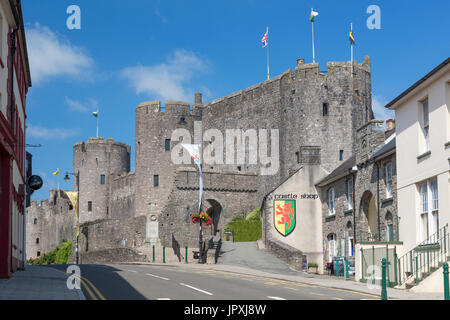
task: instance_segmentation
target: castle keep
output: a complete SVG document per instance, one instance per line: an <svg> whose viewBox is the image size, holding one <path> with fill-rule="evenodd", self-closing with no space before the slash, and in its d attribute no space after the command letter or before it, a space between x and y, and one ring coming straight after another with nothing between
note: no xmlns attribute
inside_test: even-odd
<svg viewBox="0 0 450 320"><path fill-rule="evenodd" d="M189 217L198 207L199 175L194 165L175 165L171 159L171 154L180 143L203 143L203 151L214 141L206 133L216 130L224 134L231 129L256 130L261 142L261 129L267 130L268 154L279 153L279 164L265 163L249 164L250 150L246 149L246 161L242 163L224 164L203 164L203 209L212 216L214 223L205 229L205 237L216 235L234 216L249 212L261 206L265 196L305 165L314 163L324 175L334 170L353 154L358 129L372 119L370 59L366 56L361 64L346 62L328 62L323 72L317 63L305 64L303 59L298 59L297 66L274 78L208 103L203 103L201 94L195 94L195 104L177 101L166 101L164 107L160 101L143 102L136 107L135 171L130 173L130 146L109 139L95 138L74 145L74 173L80 173L80 219L85 243L94 225L106 236L113 233L120 234L127 246L131 243L137 248L148 243L159 243L170 247L175 240L182 246L198 247L198 226L191 223ZM190 134L192 141L174 141L172 135L175 129L186 129ZM44 201L40 206L35 203L27 210L30 218L47 207ZM270 131L275 129L279 132L279 151L273 141L274 137ZM275 165L279 167L273 175L263 175L262 171ZM28 247L27 257L35 257L37 247ZM30 224L26 228L37 237L36 225ZM96 249L108 249L112 244L105 243ZM81 252L88 251L87 246L80 248ZM308 185L314 181L301 180ZM74 191L78 187L74 178ZM123 221L116 224L110 221Z"/></svg>

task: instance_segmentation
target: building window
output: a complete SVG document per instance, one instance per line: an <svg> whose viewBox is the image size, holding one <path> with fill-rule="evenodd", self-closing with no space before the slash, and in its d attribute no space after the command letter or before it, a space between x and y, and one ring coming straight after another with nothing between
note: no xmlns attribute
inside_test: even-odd
<svg viewBox="0 0 450 320"><path fill-rule="evenodd" d="M170 146L171 140L169 139L165 139L165 149L166 151L170 151Z"/></svg>
<svg viewBox="0 0 450 320"><path fill-rule="evenodd" d="M386 225L386 241L390 242L394 241L394 230L393 219L392 215L390 211L388 211L385 217Z"/></svg>
<svg viewBox="0 0 450 320"><path fill-rule="evenodd" d="M92 212L92 201L88 201L88 212Z"/></svg>
<svg viewBox="0 0 450 320"><path fill-rule="evenodd" d="M328 116L329 112L328 103L323 103L322 112L323 116Z"/></svg>
<svg viewBox="0 0 450 320"><path fill-rule="evenodd" d="M330 188L328 191L328 211L329 215L334 215L335 213L335 192L334 188Z"/></svg>
<svg viewBox="0 0 450 320"><path fill-rule="evenodd" d="M37 254L38 258L41 254L40 251L38 251Z"/></svg>
<svg viewBox="0 0 450 320"><path fill-rule="evenodd" d="M296 155L297 163L300 163L300 152L298 151L297 150Z"/></svg>
<svg viewBox="0 0 450 320"><path fill-rule="evenodd" d="M421 102L421 122L423 142L422 143L422 152L426 152L429 151L429 109L428 98Z"/></svg>
<svg viewBox="0 0 450 320"><path fill-rule="evenodd" d="M158 187L159 185L159 175L154 175L154 187Z"/></svg>
<svg viewBox="0 0 450 320"><path fill-rule="evenodd" d="M36 238L36 244L39 244L39 238Z"/></svg>
<svg viewBox="0 0 450 320"><path fill-rule="evenodd" d="M328 258L329 262L332 262L332 258L336 256L337 256L336 236L335 234L334 234L329 234L327 238L328 242Z"/></svg>
<svg viewBox="0 0 450 320"><path fill-rule="evenodd" d="M419 212L420 216L420 224L421 242L427 239L439 230L439 215L438 186L436 177L423 182L419 185L420 201L420 208Z"/></svg>
<svg viewBox="0 0 450 320"><path fill-rule="evenodd" d="M105 175L102 174L100 177L100 184L103 185L105 184Z"/></svg>
<svg viewBox="0 0 450 320"><path fill-rule="evenodd" d="M386 198L391 198L392 196L392 163L390 162L386 165L385 172L386 194Z"/></svg>
<svg viewBox="0 0 450 320"><path fill-rule="evenodd" d="M347 194L348 210L353 209L353 178L347 180Z"/></svg>
<svg viewBox="0 0 450 320"><path fill-rule="evenodd" d="M343 156L344 150L340 150L339 153L339 160L342 161L343 160Z"/></svg>
<svg viewBox="0 0 450 320"><path fill-rule="evenodd" d="M38 218L34 218L34 224L36 225L38 220L36 219Z"/></svg>
<svg viewBox="0 0 450 320"><path fill-rule="evenodd" d="M433 231L436 232L439 230L439 213L438 192L438 188L437 179L435 179L430 182L431 192L431 197L432 195L431 201L431 205L433 224Z"/></svg>

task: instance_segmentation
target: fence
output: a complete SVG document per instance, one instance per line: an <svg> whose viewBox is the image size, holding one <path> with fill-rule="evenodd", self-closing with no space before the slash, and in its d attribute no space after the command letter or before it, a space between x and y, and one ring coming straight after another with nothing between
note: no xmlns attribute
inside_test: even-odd
<svg viewBox="0 0 450 320"><path fill-rule="evenodd" d="M448 260L450 241L450 237L448 231L448 224L439 230L413 249L408 252L399 259L399 272L398 270L399 278L399 284L410 283L412 282L416 284L431 273L439 268L442 263Z"/></svg>
<svg viewBox="0 0 450 320"><path fill-rule="evenodd" d="M372 281L381 281L382 261L383 258L386 259L386 277L387 283L389 287L393 287L398 283L397 274L397 269L398 263L397 256L397 252L396 246L387 244L384 246L373 246L370 248L360 248L361 260L361 280L359 280L363 282Z"/></svg>

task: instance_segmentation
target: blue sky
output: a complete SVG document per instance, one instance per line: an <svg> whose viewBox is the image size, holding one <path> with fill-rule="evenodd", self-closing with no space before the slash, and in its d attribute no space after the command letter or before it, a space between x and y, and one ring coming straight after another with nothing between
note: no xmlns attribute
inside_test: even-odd
<svg viewBox="0 0 450 320"><path fill-rule="evenodd" d="M47 198L49 189L57 187L57 179L52 174L58 167L62 173L72 170L72 144L96 135L96 120L92 115L92 111L100 110L100 136L132 145L132 170L134 166L135 107L141 102L149 100L183 100L193 103L193 92L202 92L207 102L264 81L266 77L266 50L261 48L261 38L269 25L270 64L271 76L276 76L295 66L297 58L302 57L308 62L312 62L310 8L320 13L315 22L315 37L316 59L321 70L325 70L327 61L350 61L350 48L348 38L349 26L352 21L356 40L355 59L361 63L365 55L371 56L373 104L377 117L385 120L393 115L383 110L383 106L449 56L450 44L448 17L450 2L446 0L425 1L327 0L290 1L242 0L215 1L87 0L22 0L33 87L29 90L27 104L27 144L42 144L41 148L27 148L33 155L33 172L44 177L44 187L31 197L38 200ZM66 25L68 6L75 4L81 8L81 30L69 30ZM381 10L381 29L369 30L365 23L370 16L366 11L370 5L378 5ZM65 183L61 174L60 187L71 190L72 183Z"/></svg>

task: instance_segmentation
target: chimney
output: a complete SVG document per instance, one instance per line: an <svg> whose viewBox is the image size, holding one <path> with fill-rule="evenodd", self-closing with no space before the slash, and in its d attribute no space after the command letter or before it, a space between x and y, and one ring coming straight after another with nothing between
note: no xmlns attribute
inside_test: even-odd
<svg viewBox="0 0 450 320"><path fill-rule="evenodd" d="M195 104L200 105L202 104L202 93L195 93Z"/></svg>
<svg viewBox="0 0 450 320"><path fill-rule="evenodd" d="M392 135L395 131L395 120L391 119L387 119L389 120L386 120L386 126L385 137L386 139Z"/></svg>

